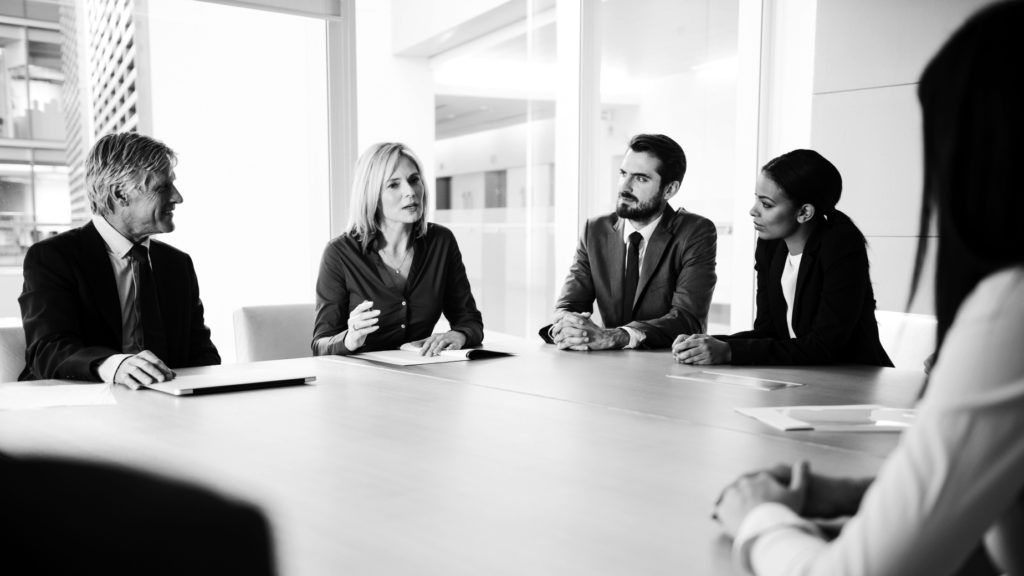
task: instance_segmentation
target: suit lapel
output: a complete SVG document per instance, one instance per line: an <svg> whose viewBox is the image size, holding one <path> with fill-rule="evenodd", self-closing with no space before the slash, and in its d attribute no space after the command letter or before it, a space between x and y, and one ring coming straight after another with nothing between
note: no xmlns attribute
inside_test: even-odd
<svg viewBox="0 0 1024 576"><path fill-rule="evenodd" d="M89 222L85 226L82 255L83 273L88 280L95 305L98 312L116 336L118 349L123 341L123 330L119 296L113 270L110 263L106 244L93 224Z"/></svg>
<svg viewBox="0 0 1024 576"><path fill-rule="evenodd" d="M618 218L613 226L611 231L604 239L604 252L607 256L606 263L608 267L609 289L612 299L616 304L614 309L615 319L609 318L604 320L605 325L618 325L622 323L618 316L621 312L621 304L623 297L626 249L623 240L623 227L625 223L624 219Z"/></svg>
<svg viewBox="0 0 1024 576"><path fill-rule="evenodd" d="M797 280L794 297L794 307L792 317L792 323L795 331L798 324L799 314L801 311L802 294L805 288L807 281L807 277L815 263L820 244L820 223L819 229L815 231L809 239L805 246L798 271Z"/></svg>
<svg viewBox="0 0 1024 576"><path fill-rule="evenodd" d="M788 253L787 244L783 241L779 241L772 258L769 276L769 296L772 300L770 308L772 312L772 324L778 329L780 334L785 333L788 339L788 326L786 317L787 305L781 286L781 280Z"/></svg>
<svg viewBox="0 0 1024 576"><path fill-rule="evenodd" d="M174 308L175 302L169 295L178 292L176 284L184 276L173 269L174 263L170 257L166 246L157 241L151 240L149 254L154 284L156 288L158 304L162 318L163 328L168 337L168 347L170 347L169 325L173 324L173 320L180 312Z"/></svg>
<svg viewBox="0 0 1024 576"><path fill-rule="evenodd" d="M633 304L634 308L654 274L670 241L674 236L673 232L676 224L674 211L666 204L661 220L652 234L645 251L638 285Z"/></svg>

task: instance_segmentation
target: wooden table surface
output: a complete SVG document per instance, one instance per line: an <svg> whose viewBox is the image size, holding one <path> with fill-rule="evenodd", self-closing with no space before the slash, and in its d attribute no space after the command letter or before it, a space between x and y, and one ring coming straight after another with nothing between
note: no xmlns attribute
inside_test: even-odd
<svg viewBox="0 0 1024 576"><path fill-rule="evenodd" d="M709 516L717 492L738 474L781 461L809 458L814 468L841 474L872 474L899 439L893 433L840 434L778 432L732 411L735 406L860 403L912 406L923 378L915 373L859 367L807 368L713 368L718 371L803 382L806 386L773 392L669 378L695 369L672 364L669 353L633 351L570 353L522 341L494 345L517 353L513 357L403 368L338 357L276 361L267 365L300 367L318 375L316 385L185 398L115 388L116 405L0 412L0 449L14 453L61 455L127 464L198 482L261 505L272 522L281 574L733 574L728 543Z"/></svg>

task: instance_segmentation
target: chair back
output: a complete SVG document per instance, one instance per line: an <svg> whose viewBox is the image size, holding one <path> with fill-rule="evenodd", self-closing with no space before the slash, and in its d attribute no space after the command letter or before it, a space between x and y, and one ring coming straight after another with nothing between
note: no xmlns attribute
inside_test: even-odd
<svg viewBox="0 0 1024 576"><path fill-rule="evenodd" d="M934 316L886 311L875 311L878 324L880 341L896 367L902 369L923 370L925 359L935 351L937 322Z"/></svg>
<svg viewBox="0 0 1024 576"><path fill-rule="evenodd" d="M307 357L312 356L311 345L314 317L314 304L290 304L288 305L271 305L243 307L235 310L233 319L237 362L246 362Z"/></svg>
<svg viewBox="0 0 1024 576"><path fill-rule="evenodd" d="M0 382L13 382L17 380L25 365L26 344L24 330L19 317L15 319L0 319Z"/></svg>

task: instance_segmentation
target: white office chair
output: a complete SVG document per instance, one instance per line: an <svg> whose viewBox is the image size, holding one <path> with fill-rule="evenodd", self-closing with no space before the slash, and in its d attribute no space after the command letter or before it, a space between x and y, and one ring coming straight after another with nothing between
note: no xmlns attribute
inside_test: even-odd
<svg viewBox="0 0 1024 576"><path fill-rule="evenodd" d="M308 357L312 355L310 346L312 337L314 317L314 304L291 304L242 307L234 311L234 328L237 362L243 362Z"/></svg>
<svg viewBox="0 0 1024 576"><path fill-rule="evenodd" d="M880 341L896 368L918 370L923 370L925 359L935 351L937 322L934 316L886 311L875 311L878 324Z"/></svg>
<svg viewBox="0 0 1024 576"><path fill-rule="evenodd" d="M21 323L20 318L14 319L5 318L0 320L0 382L13 382L17 380L25 365L26 344L24 331Z"/></svg>

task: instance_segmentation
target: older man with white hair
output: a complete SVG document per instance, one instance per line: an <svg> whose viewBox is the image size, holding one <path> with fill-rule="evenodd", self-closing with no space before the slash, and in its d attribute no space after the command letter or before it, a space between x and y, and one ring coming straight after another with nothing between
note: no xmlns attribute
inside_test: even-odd
<svg viewBox="0 0 1024 576"><path fill-rule="evenodd" d="M173 378L175 368L221 363L205 322L194 265L187 254L150 237L155 234L174 231L174 210L183 200L174 183L175 153L162 142L133 132L104 135L91 149L86 164L88 194L93 216L89 223L32 245L24 260L24 288L19 300L27 342L26 366L19 379L59 378L120 383L132 388Z"/></svg>

